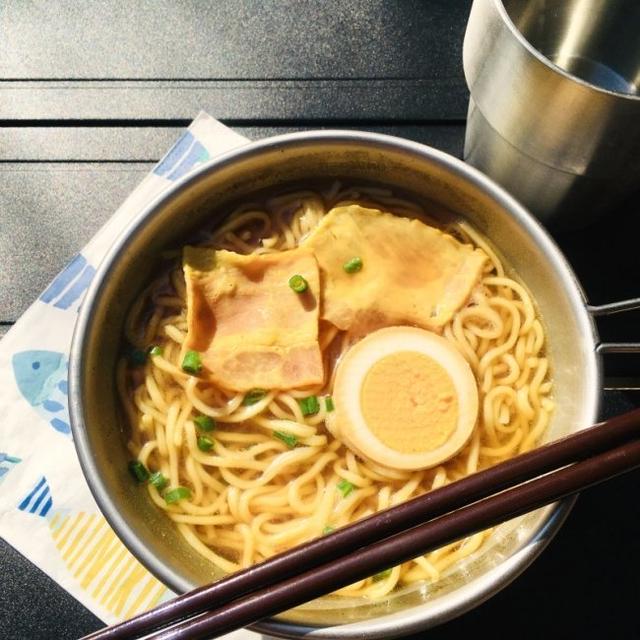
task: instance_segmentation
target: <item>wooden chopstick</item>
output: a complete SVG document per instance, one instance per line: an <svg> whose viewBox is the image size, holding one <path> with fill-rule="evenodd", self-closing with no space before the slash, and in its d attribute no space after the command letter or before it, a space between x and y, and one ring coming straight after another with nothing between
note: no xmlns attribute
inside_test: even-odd
<svg viewBox="0 0 640 640"><path fill-rule="evenodd" d="M148 636L148 640L207 640L258 621L263 618L279 613L422 554L572 494L640 466L640 440L621 446L478 502L340 558L234 601L168 629Z"/></svg>
<svg viewBox="0 0 640 640"><path fill-rule="evenodd" d="M282 611L422 554L437 547L521 514L602 481L640 464L640 442L632 440L640 436L640 410L635 410L505 462L358 522L205 587L195 590L131 620L86 636L85 640L112 640L144 636L165 640L192 639L212 637ZM151 632L181 620L178 625L150 636Z"/></svg>

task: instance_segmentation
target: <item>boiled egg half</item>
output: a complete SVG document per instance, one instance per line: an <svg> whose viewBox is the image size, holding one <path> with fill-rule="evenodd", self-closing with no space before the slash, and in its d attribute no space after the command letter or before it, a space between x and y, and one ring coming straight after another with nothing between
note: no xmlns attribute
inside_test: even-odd
<svg viewBox="0 0 640 640"><path fill-rule="evenodd" d="M458 453L468 441L476 423L478 411L478 393L475 378L468 363L452 344L437 334L418 328L400 326L384 328L373 332L351 347L344 355L337 366L333 393L334 411L327 414L327 425L330 431L356 453L387 467L410 470L434 467Z"/></svg>

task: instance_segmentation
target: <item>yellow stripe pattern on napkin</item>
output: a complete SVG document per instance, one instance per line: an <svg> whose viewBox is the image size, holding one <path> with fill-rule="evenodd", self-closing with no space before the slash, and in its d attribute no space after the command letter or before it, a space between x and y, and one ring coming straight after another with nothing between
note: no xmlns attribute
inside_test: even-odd
<svg viewBox="0 0 640 640"><path fill-rule="evenodd" d="M149 573L132 555L121 542L101 515L81 512L73 515L57 513L52 517L49 523L52 536L66 566L85 591L111 613L119 618L126 619L152 608L168 593L167 588Z"/></svg>

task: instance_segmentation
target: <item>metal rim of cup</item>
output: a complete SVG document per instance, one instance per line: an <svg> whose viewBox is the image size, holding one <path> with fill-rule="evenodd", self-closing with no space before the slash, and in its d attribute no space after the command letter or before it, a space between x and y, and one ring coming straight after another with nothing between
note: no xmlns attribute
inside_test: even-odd
<svg viewBox="0 0 640 640"><path fill-rule="evenodd" d="M502 20L522 46L539 61L551 70L560 74L565 78L581 85L588 89L617 98L629 100L640 104L640 94L625 93L611 90L589 82L567 71L553 62L530 43L516 26L510 16L502 0L491 0L493 1Z"/></svg>

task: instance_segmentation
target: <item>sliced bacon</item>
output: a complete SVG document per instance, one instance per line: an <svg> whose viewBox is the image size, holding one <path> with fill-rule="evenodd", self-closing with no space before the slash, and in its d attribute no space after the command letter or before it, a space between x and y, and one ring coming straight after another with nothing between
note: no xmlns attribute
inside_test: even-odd
<svg viewBox="0 0 640 640"><path fill-rule="evenodd" d="M333 208L301 245L313 251L320 267L322 290L322 307L321 318L330 322L340 329L362 334L376 328L395 325L413 325L438 332L466 302L472 289L479 280L487 257L484 252L416 219L410 219L356 205ZM363 266L359 271L349 273L343 266L354 258L360 258Z"/></svg>
<svg viewBox="0 0 640 640"><path fill-rule="evenodd" d="M204 369L203 375L226 389L244 391L256 388L284 390L322 384L324 377L322 358L318 338L320 286L318 264L311 250L303 248L271 254L241 255L230 251L191 247L184 247L183 262L187 291L187 346L200 352ZM302 275L308 283L308 290L301 294L292 290L287 281L294 275Z"/></svg>

